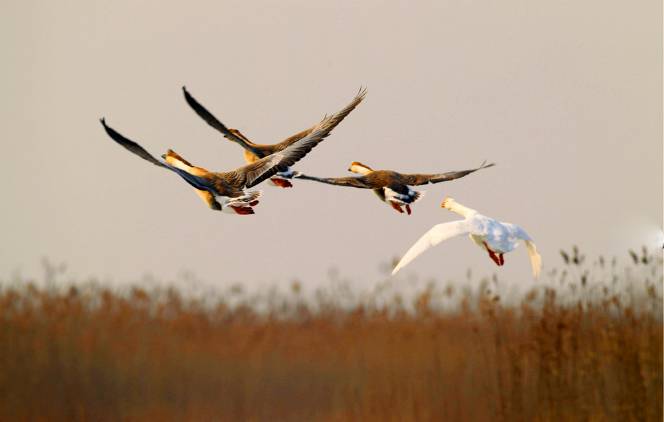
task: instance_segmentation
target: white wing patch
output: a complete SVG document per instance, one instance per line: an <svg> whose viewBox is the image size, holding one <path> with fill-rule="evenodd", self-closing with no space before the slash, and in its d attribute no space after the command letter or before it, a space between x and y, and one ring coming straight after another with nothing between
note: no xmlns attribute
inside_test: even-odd
<svg viewBox="0 0 664 422"><path fill-rule="evenodd" d="M409 190L408 194L402 194L395 191L387 187L386 186L383 190L385 194L386 201L396 202L403 205L407 204L411 204L417 201L423 197L426 192L424 191L417 191L410 189Z"/></svg>
<svg viewBox="0 0 664 422"><path fill-rule="evenodd" d="M535 244L529 240L525 240L527 250L530 260L534 278L538 278L540 274L542 262L540 254L537 251Z"/></svg>
<svg viewBox="0 0 664 422"><path fill-rule="evenodd" d="M436 225L423 235L405 254L392 272L392 275L396 274L399 270L407 265L424 252L432 247L437 245L443 241L462 234L468 233L468 223L464 220L460 220Z"/></svg>

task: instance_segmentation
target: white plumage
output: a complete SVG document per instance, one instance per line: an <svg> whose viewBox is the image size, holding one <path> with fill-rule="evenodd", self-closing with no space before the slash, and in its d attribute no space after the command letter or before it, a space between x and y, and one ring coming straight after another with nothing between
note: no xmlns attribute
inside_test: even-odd
<svg viewBox="0 0 664 422"><path fill-rule="evenodd" d="M421 254L430 248L437 245L445 240L467 233L472 241L489 253L490 258L498 265L502 266L504 262L502 255L512 251L517 247L520 240L525 242L530 260L534 277L538 278L541 268L541 258L532 240L525 230L514 224L502 222L478 213L477 211L463 206L451 198L445 198L440 206L465 217L461 220L439 224L430 229L408 250L391 273L395 274Z"/></svg>
<svg viewBox="0 0 664 422"><path fill-rule="evenodd" d="M409 187L408 188L408 194L402 194L397 192L393 190L386 186L383 190L387 202L388 201L395 202L402 205L412 204L424 197L426 191L416 191Z"/></svg>

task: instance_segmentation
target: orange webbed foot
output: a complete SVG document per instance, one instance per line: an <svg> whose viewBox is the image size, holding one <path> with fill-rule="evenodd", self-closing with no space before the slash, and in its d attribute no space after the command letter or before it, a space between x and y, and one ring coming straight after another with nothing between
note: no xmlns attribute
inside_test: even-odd
<svg viewBox="0 0 664 422"><path fill-rule="evenodd" d="M395 202L391 201L389 202L393 209L400 213L404 213L404 212L399 204Z"/></svg>
<svg viewBox="0 0 664 422"><path fill-rule="evenodd" d="M282 188L291 188L293 187L292 183L288 180L280 178L270 178L271 182L275 185Z"/></svg>
<svg viewBox="0 0 664 422"><path fill-rule="evenodd" d="M484 245L490 257L495 263L497 266L501 266L501 260L495 253L495 252L490 249L486 242L483 242Z"/></svg>
<svg viewBox="0 0 664 422"><path fill-rule="evenodd" d="M250 207L231 206L231 207L235 212L236 214L241 215L250 215L255 213L253 209Z"/></svg>

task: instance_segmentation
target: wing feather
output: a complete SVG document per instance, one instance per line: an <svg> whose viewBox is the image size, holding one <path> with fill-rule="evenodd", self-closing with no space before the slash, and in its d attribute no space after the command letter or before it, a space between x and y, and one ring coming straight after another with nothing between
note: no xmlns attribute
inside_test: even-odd
<svg viewBox="0 0 664 422"><path fill-rule="evenodd" d="M313 176L306 175L299 172L295 173L294 178L316 181L322 183L339 186L353 187L358 188L369 189L373 187L368 183L364 177L352 177L330 178L321 178Z"/></svg>
<svg viewBox="0 0 664 422"><path fill-rule="evenodd" d="M351 103L339 112L331 116L324 118L309 134L282 150L233 171L231 177L236 182L243 185L248 188L255 186L278 172L284 172L291 166L301 159L328 136L331 132L364 98L366 94L366 90L360 90Z"/></svg>
<svg viewBox="0 0 664 422"><path fill-rule="evenodd" d="M420 238L403 256L392 272L392 276L407 265L424 252L432 247L437 245L442 242L453 237L468 233L469 229L466 220L462 220L439 224L433 227Z"/></svg>
<svg viewBox="0 0 664 422"><path fill-rule="evenodd" d="M536 279L540 276L542 261L541 257L536 248L535 244L530 240L525 240L525 242L530 261L533 273L534 278Z"/></svg>
<svg viewBox="0 0 664 422"><path fill-rule="evenodd" d="M540 255L537 250L536 246L529 234L521 227L517 225L509 223L502 223L508 227L517 238L523 240L526 246L530 261L534 278L536 279L539 277L541 270L542 260Z"/></svg>
<svg viewBox="0 0 664 422"><path fill-rule="evenodd" d="M483 162L479 167L472 169L435 174L402 174L401 176L404 183L415 186L416 185L421 185L431 183L437 183L454 180L465 176L478 170L494 166L496 164Z"/></svg>
<svg viewBox="0 0 664 422"><path fill-rule="evenodd" d="M339 123L342 120L359 105L366 95L367 91L365 88L360 88L352 102L339 112L332 116L332 118L338 119ZM318 124L313 126L295 134L287 138L274 146L277 150L281 150L303 138L308 135L317 128ZM326 115L323 120L327 119Z"/></svg>
<svg viewBox="0 0 664 422"><path fill-rule="evenodd" d="M172 169L167 165L153 156L137 143L125 137L107 125L104 118L101 118L100 121L106 132L114 141L134 154L155 165L169 169Z"/></svg>
<svg viewBox="0 0 664 422"><path fill-rule="evenodd" d="M104 118L100 119L100 120L105 130L110 137L119 144L134 154L155 165L166 169L178 174L189 184L195 188L201 190L210 190L214 189L214 185L209 179L191 174L181 169L172 166L155 158L141 146L137 143L125 137L111 127L107 126Z"/></svg>
<svg viewBox="0 0 664 422"><path fill-rule="evenodd" d="M310 134L316 127L316 125L301 131L289 137L275 145L274 146L275 150L281 150Z"/></svg>
<svg viewBox="0 0 664 422"><path fill-rule="evenodd" d="M257 149L252 146L248 140L242 135L240 136L234 132L234 130L229 129L201 104L187 91L186 87L183 87L183 91L185 99L189 106L193 109L195 113L205 121L212 127L221 133L227 139L237 143L247 150L258 155L263 155Z"/></svg>

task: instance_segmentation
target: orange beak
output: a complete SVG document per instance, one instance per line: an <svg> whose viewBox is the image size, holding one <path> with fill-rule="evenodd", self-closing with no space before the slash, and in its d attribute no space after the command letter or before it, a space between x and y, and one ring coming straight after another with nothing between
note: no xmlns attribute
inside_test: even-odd
<svg viewBox="0 0 664 422"><path fill-rule="evenodd" d="M448 197L446 196L441 203L441 208L446 208L446 203L448 199Z"/></svg>

